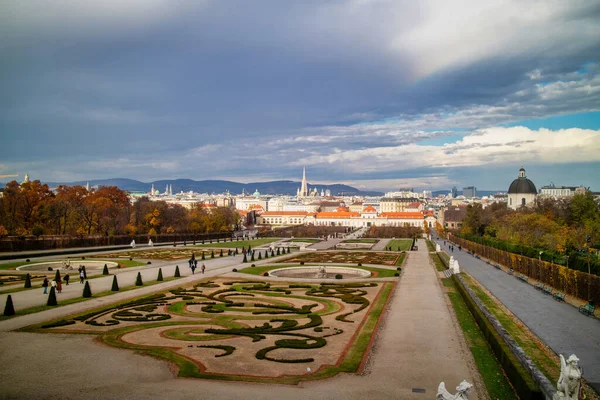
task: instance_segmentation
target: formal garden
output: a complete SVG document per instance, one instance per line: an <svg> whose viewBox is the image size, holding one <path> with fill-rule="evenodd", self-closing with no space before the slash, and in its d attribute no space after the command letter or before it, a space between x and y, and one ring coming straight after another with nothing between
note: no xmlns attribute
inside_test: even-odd
<svg viewBox="0 0 600 400"><path fill-rule="evenodd" d="M376 264L390 266L400 266L405 258L406 253L394 252L341 251L330 252L326 251L324 252L296 253L289 258L277 261L281 263L310 263L314 264L325 263L348 263L357 265L362 264Z"/></svg>
<svg viewBox="0 0 600 400"><path fill-rule="evenodd" d="M25 331L98 335L99 340L106 344L165 359L176 365L180 376L184 377L294 384L308 380L328 378L342 372L359 372L364 364L381 315L396 282L352 282L302 283L264 282L260 280L237 280L218 278L211 281L205 280L194 285L144 297L77 315L24 328Z"/></svg>

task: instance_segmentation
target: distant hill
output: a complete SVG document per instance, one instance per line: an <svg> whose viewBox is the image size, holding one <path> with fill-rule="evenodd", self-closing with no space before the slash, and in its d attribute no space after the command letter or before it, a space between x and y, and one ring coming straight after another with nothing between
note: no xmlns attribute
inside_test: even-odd
<svg viewBox="0 0 600 400"><path fill-rule="evenodd" d="M147 183L135 180L123 178L113 178L111 179L105 179L85 181L67 182L44 182L53 188L62 185L72 186L79 185L84 186L89 182L90 187L97 186L116 186L123 190L149 192L153 184L161 193L165 191L167 185L172 185L173 193L183 191L185 192L192 191L200 193L223 193L228 191L232 194L253 193L257 190L262 194L279 194L296 195L297 189L301 186L301 182L287 181L277 181L265 182L243 183L221 180L207 180L197 181L189 179L160 180ZM347 195L380 196L384 193L369 191L361 191L351 186L339 184L325 185L313 185L308 182L309 190L316 186L319 193L323 190L330 190L332 195L337 195L342 194ZM4 187L1 183L0 187Z"/></svg>

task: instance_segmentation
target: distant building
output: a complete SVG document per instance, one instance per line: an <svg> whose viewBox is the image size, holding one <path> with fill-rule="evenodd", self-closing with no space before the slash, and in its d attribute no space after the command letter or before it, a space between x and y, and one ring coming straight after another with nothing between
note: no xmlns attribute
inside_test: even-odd
<svg viewBox="0 0 600 400"><path fill-rule="evenodd" d="M520 207L525 206L529 207L533 205L537 196L537 190L534 183L526 177L525 169L522 166L519 171L519 176L511 184L508 190L508 207L516 210Z"/></svg>
<svg viewBox="0 0 600 400"><path fill-rule="evenodd" d="M458 191L455 185L451 190L450 195L451 193L451 198L456 198L458 195Z"/></svg>
<svg viewBox="0 0 600 400"><path fill-rule="evenodd" d="M585 193L589 189L584 187L566 186L556 186L553 184L541 187L540 192L540 196L557 197L569 197L573 196L578 193Z"/></svg>
<svg viewBox="0 0 600 400"><path fill-rule="evenodd" d="M461 229L463 221L466 215L467 209L465 206L454 206L447 208L442 208L438 215L438 221L443 228L450 230Z"/></svg>
<svg viewBox="0 0 600 400"><path fill-rule="evenodd" d="M414 197L410 198L411 197L385 197L380 199L380 212L384 213L391 212L405 212L409 205L414 204L412 203L418 202L418 198Z"/></svg>
<svg viewBox="0 0 600 400"><path fill-rule="evenodd" d="M467 186L469 187L463 187L463 195L464 197L469 199L472 198L477 197L477 192L476 187L472 186Z"/></svg>

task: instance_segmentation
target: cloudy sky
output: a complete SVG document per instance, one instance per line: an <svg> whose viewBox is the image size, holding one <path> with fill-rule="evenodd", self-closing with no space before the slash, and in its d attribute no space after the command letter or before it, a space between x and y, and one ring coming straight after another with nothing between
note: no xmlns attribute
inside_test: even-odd
<svg viewBox="0 0 600 400"><path fill-rule="evenodd" d="M455 0L295 0L182 0L4 0L0 5L0 174L29 174L33 178L52 182L124 177L147 181L172 178L225 179L246 182L285 179L300 180L303 165L311 183L347 183L362 188L385 190L407 187L441 189L474 185L481 189L506 189L522 164L536 185L584 185L600 189L600 0Z"/></svg>

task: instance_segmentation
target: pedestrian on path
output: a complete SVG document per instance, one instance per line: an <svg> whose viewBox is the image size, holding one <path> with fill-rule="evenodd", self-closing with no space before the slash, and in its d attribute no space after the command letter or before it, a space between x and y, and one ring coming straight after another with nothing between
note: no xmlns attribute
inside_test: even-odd
<svg viewBox="0 0 600 400"><path fill-rule="evenodd" d="M85 276L83 270L81 270L79 274L80 278L80 283L83 284L84 282L84 280Z"/></svg>
<svg viewBox="0 0 600 400"><path fill-rule="evenodd" d="M69 281L70 277L68 273L66 275L65 273L64 280L66 285L69 285Z"/></svg>
<svg viewBox="0 0 600 400"><path fill-rule="evenodd" d="M193 264L191 266L192 274L195 274L196 266L197 265Z"/></svg>
<svg viewBox="0 0 600 400"><path fill-rule="evenodd" d="M58 280L55 282L57 283L56 288L57 292L60 293L62 292L62 280L59 273Z"/></svg>
<svg viewBox="0 0 600 400"><path fill-rule="evenodd" d="M204 262L201 267L201 273L204 274L206 268Z"/></svg>
<svg viewBox="0 0 600 400"><path fill-rule="evenodd" d="M51 287L56 289L54 290L56 291L57 284L56 280L53 279L51 282Z"/></svg>
<svg viewBox="0 0 600 400"><path fill-rule="evenodd" d="M42 284L42 288L43 286L44 290L43 294L47 294L47 290L49 285L49 281L48 281L47 277L45 277L43 282Z"/></svg>

